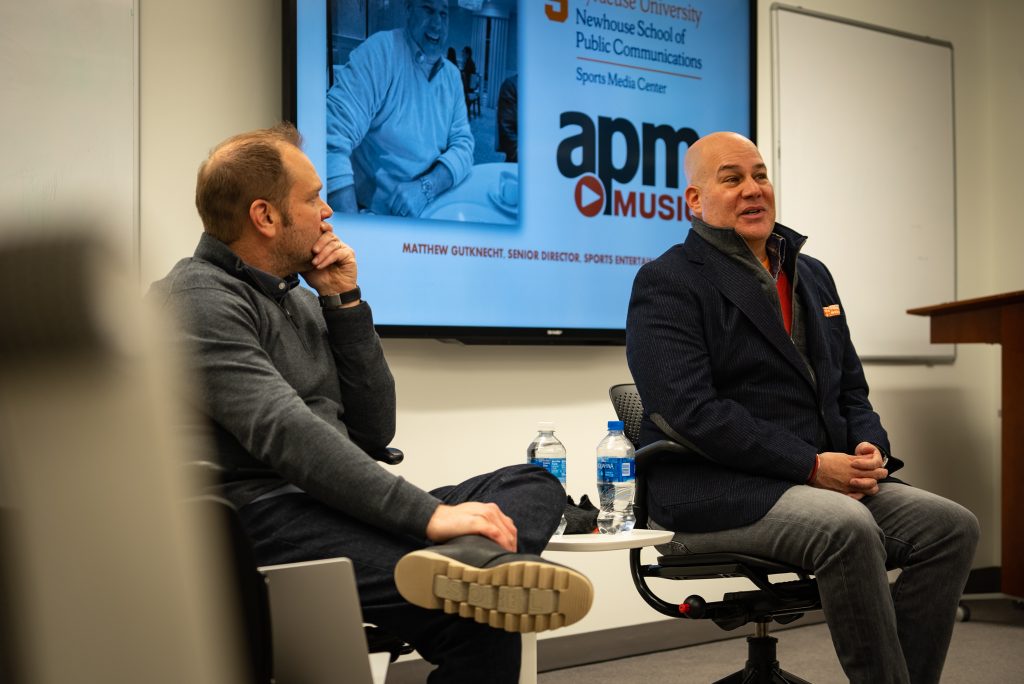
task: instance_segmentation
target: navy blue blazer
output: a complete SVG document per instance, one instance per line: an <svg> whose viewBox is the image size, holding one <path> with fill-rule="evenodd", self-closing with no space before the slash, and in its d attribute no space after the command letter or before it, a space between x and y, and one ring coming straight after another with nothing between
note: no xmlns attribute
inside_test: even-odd
<svg viewBox="0 0 1024 684"><path fill-rule="evenodd" d="M807 482L819 451L853 452L859 442L868 441L890 452L887 435L868 399L868 388L860 361L851 342L846 318L832 276L822 262L798 253L806 238L778 223L774 231L785 238L788 248L788 271L795 282L794 296L803 304L808 364L783 326L781 314L751 270L708 243L692 229L685 240L639 270L634 282L627 320L627 361L645 408L640 445L667 438L682 442L696 453L690 456L673 456L654 464L648 480L650 516L664 527L679 531L712 531L742 526L761 519L790 486ZM903 464L891 455L887 466L892 473Z"/></svg>

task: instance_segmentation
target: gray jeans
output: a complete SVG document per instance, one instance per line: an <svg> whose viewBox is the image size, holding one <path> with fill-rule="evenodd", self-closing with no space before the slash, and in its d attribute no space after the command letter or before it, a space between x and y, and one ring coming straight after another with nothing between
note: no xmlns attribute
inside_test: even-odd
<svg viewBox="0 0 1024 684"><path fill-rule="evenodd" d="M732 551L767 557L804 568L817 577L824 613L841 666L852 683L938 683L953 628L958 603L971 566L980 531L976 517L964 507L934 494L899 483L881 483L879 494L857 501L838 493L802 485L791 487L762 519L745 527L709 533L682 533L658 549L667 555ZM890 589L885 571L899 567L903 570Z"/></svg>

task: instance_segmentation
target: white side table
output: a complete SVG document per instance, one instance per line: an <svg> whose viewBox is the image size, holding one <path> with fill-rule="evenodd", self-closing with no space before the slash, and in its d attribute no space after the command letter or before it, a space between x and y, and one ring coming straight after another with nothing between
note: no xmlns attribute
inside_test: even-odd
<svg viewBox="0 0 1024 684"><path fill-rule="evenodd" d="M544 550L548 551L601 551L627 549L658 545L669 542L675 534L670 531L639 529L635 529L627 533L609 534L590 534L556 535L551 538Z"/></svg>
<svg viewBox="0 0 1024 684"><path fill-rule="evenodd" d="M552 537L545 549L549 551L594 552L637 548L657 545L669 542L675 533L668 531L636 529L627 533L611 534L589 534L557 535ZM537 640L536 633L522 634L522 656L519 683L524 684L537 684Z"/></svg>

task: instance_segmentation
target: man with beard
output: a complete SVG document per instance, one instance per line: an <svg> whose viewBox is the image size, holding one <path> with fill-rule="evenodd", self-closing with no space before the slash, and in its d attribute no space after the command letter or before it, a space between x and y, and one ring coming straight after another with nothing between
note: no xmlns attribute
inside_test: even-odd
<svg viewBox="0 0 1024 684"><path fill-rule="evenodd" d="M396 431L395 384L373 325L372 313L359 288L355 252L332 231L330 207L321 198L322 183L290 124L234 136L215 148L199 169L195 201L205 228L193 257L181 260L164 279L154 283L149 297L179 315L178 339L198 381L195 417L212 439L213 454L224 473L217 491L235 505L260 566L345 556L353 561L364 619L403 639L438 667L431 682L518 682L521 633L557 628L582 619L592 603L593 587L582 574L538 557L560 521L566 498L559 481L537 465L513 465L428 492L392 473L372 458L386 447ZM299 274L319 296L299 285Z"/></svg>

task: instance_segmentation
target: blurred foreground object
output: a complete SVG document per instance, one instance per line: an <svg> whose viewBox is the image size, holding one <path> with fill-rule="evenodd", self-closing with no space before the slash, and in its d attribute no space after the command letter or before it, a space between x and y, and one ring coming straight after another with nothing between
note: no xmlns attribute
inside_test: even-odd
<svg viewBox="0 0 1024 684"><path fill-rule="evenodd" d="M230 683L244 681L235 630L221 607L225 574L211 544L182 504L189 492L181 462L198 458L193 447L181 444L175 428L182 407L170 400L182 378L163 349L162 336L142 307L139 290L101 244L84 231L39 238L11 237L19 228L0 223L0 308L4 320L0 340L0 680L6 684L97 683Z"/></svg>

